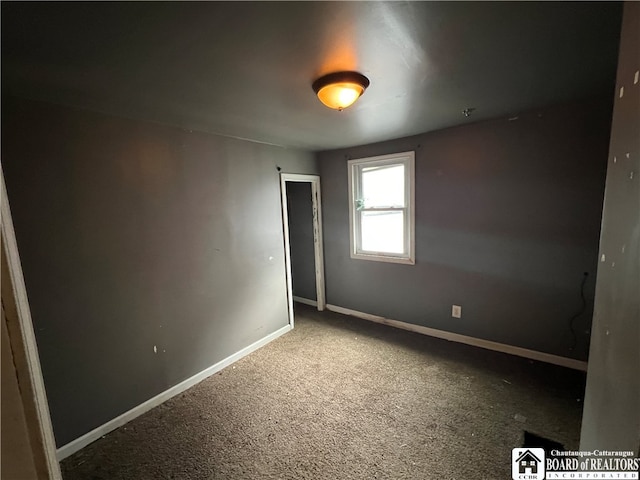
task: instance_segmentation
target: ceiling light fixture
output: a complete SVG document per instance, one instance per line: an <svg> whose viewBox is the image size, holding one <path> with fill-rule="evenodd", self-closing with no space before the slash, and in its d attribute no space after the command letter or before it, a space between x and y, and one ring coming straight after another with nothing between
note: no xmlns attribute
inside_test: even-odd
<svg viewBox="0 0 640 480"><path fill-rule="evenodd" d="M327 107L340 111L352 105L364 92L371 82L363 75L357 72L348 71L329 73L317 79L312 85L313 90L317 95L320 101Z"/></svg>

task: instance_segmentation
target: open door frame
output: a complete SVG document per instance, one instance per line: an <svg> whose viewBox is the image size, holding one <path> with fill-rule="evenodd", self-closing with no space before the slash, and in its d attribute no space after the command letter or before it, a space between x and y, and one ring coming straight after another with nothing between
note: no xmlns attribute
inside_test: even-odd
<svg viewBox="0 0 640 480"><path fill-rule="evenodd" d="M5 313L10 346L24 410L32 456L38 479L62 480L62 476L56 454L56 447L39 359L29 306L6 190L3 173L0 166L1 193L0 198L1 252L1 297Z"/></svg>
<svg viewBox="0 0 640 480"><path fill-rule="evenodd" d="M287 191L286 182L302 182L311 184L312 194L313 224L314 248L314 254L316 286L317 309L320 311L324 310L326 305L324 271L323 242L321 205L320 178L318 175L307 175L299 174L281 173L280 178L281 182L282 210L285 244L285 256L287 283L287 292L290 324L293 328L294 321L293 308L292 273L292 269L290 249L289 222L288 224Z"/></svg>

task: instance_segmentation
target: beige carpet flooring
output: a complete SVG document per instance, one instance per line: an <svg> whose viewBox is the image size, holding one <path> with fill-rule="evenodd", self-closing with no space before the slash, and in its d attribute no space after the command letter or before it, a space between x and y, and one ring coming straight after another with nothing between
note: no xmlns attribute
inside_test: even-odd
<svg viewBox="0 0 640 480"><path fill-rule="evenodd" d="M511 478L511 448L522 446L524 429L560 442L572 450L578 447L585 373L440 340L329 312L317 312L310 307L296 305L296 329L99 440L62 462L64 480L163 479L417 479L462 480Z"/></svg>

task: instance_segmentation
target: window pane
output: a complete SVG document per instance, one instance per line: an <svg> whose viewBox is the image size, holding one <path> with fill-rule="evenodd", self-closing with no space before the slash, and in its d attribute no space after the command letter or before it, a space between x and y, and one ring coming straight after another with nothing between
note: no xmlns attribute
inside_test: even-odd
<svg viewBox="0 0 640 480"><path fill-rule="evenodd" d="M364 206L368 208L375 207L404 207L404 184L405 180L404 175L404 164L395 164L397 165L375 166L362 168L361 186L362 200L364 200Z"/></svg>
<svg viewBox="0 0 640 480"><path fill-rule="evenodd" d="M403 211L377 212L362 211L361 214L361 234L362 238L361 247L363 251L390 253L395 253L400 254L404 253L404 215Z"/></svg>

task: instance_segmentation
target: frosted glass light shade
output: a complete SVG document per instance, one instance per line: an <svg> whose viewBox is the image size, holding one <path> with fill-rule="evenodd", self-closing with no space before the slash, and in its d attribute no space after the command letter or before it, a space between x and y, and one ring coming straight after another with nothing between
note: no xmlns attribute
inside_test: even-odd
<svg viewBox="0 0 640 480"><path fill-rule="evenodd" d="M353 104L364 92L369 85L369 80L362 75L356 72L337 72L323 76L313 83L313 88L321 102L327 107L338 110L342 110Z"/></svg>
<svg viewBox="0 0 640 480"><path fill-rule="evenodd" d="M341 110L353 104L360 96L364 92L364 88L359 84L343 82L329 85L319 90L317 94L318 98L323 104L332 109Z"/></svg>

